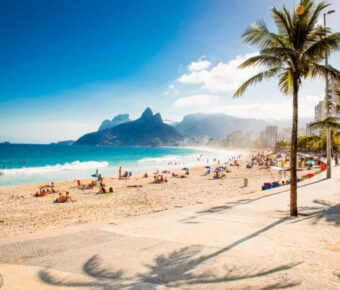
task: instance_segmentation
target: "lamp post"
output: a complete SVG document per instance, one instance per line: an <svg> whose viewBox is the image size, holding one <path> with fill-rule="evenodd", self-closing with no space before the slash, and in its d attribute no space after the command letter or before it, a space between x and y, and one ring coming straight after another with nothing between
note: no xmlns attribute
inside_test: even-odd
<svg viewBox="0 0 340 290"><path fill-rule="evenodd" d="M331 133L329 127L327 130L326 150L327 152L327 178L331 178ZM328 116L328 101L329 87L329 83L328 76L326 73L325 78L325 101L324 99L326 110L326 115L325 113L326 119ZM326 13L323 14L324 22L324 27L326 30L326 16L335 12L335 10L331 10ZM325 64L327 67L328 63L328 56L326 51L325 56Z"/></svg>

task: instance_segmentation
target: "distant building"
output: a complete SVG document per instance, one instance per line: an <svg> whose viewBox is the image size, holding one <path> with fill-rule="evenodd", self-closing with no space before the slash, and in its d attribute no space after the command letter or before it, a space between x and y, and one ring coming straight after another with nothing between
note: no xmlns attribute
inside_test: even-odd
<svg viewBox="0 0 340 290"><path fill-rule="evenodd" d="M320 101L315 107L314 118L315 121L320 121L325 119L326 117L326 106L324 101Z"/></svg>
<svg viewBox="0 0 340 290"><path fill-rule="evenodd" d="M311 127L311 124L314 122L309 122L311 123L307 123L306 126L306 136L307 136L309 137L317 134L316 130Z"/></svg>
<svg viewBox="0 0 340 290"><path fill-rule="evenodd" d="M240 130L236 131L234 131L226 136L226 146L229 147L248 147L252 146L249 144L249 135L251 134L244 133Z"/></svg>
<svg viewBox="0 0 340 290"><path fill-rule="evenodd" d="M292 129L290 128L283 128L279 134L278 132L278 139L279 141L283 141L290 142L291 141L291 137ZM302 136L306 136L306 129L304 128L298 128L298 137Z"/></svg>
<svg viewBox="0 0 340 290"><path fill-rule="evenodd" d="M333 81L330 81L330 84L327 97L328 105L325 109L327 110L326 115L329 117L340 117L340 110L337 109L338 105L340 105L340 98L337 94L335 90L335 86L338 88L340 87L338 83L336 86Z"/></svg>
<svg viewBox="0 0 340 290"><path fill-rule="evenodd" d="M274 147L277 141L278 133L278 127L276 126L266 126L265 131L265 138L266 146L269 147Z"/></svg>

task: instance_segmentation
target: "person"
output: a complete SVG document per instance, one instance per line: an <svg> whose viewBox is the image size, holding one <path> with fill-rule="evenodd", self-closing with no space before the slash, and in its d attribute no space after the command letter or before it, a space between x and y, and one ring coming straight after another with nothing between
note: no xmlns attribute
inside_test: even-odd
<svg viewBox="0 0 340 290"><path fill-rule="evenodd" d="M148 178L148 174L147 171L144 175L144 178Z"/></svg>
<svg viewBox="0 0 340 290"><path fill-rule="evenodd" d="M66 192L66 194L65 201L63 202L65 202L69 201L69 200L73 202L73 201L70 195L69 196L69 192Z"/></svg>
<svg viewBox="0 0 340 290"><path fill-rule="evenodd" d="M185 174L188 175L190 174L188 169Z"/></svg>
<svg viewBox="0 0 340 290"><path fill-rule="evenodd" d="M122 177L122 167L120 167L119 170L119 179L123 178Z"/></svg>
<svg viewBox="0 0 340 290"><path fill-rule="evenodd" d="M105 187L102 185L98 193L98 194L105 193L107 192Z"/></svg>
<svg viewBox="0 0 340 290"><path fill-rule="evenodd" d="M60 193L58 198L53 202L58 203L64 203L69 201L69 200L73 202L73 201L70 195L69 196L69 192L66 192L66 196L65 196L61 193Z"/></svg>
<svg viewBox="0 0 340 290"><path fill-rule="evenodd" d="M43 197L49 195L43 190L39 192L38 192L33 196L37 197Z"/></svg>
<svg viewBox="0 0 340 290"><path fill-rule="evenodd" d="M338 153L335 153L334 156L335 166L336 168L339 164L339 160Z"/></svg>
<svg viewBox="0 0 340 290"><path fill-rule="evenodd" d="M103 178L101 174L99 174L98 178L99 179L97 180L102 182L103 180Z"/></svg>
<svg viewBox="0 0 340 290"><path fill-rule="evenodd" d="M63 201L65 198L62 193L59 193L59 197L53 202L58 203L63 202Z"/></svg>

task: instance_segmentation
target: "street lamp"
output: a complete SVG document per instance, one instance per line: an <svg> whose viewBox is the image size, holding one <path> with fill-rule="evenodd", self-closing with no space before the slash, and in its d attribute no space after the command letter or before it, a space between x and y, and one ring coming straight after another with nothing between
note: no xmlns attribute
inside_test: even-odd
<svg viewBox="0 0 340 290"><path fill-rule="evenodd" d="M326 141L327 149L327 178L331 178L331 134L330 129L327 129L327 143ZM325 79L325 101L324 99L326 110L326 117L327 119L329 112L328 107L328 103L329 85L328 76L326 72ZM335 10L329 10L329 11L323 14L324 22L324 27L326 30L326 15L331 14L335 12ZM325 64L327 67L328 63L328 56L326 51L325 56Z"/></svg>

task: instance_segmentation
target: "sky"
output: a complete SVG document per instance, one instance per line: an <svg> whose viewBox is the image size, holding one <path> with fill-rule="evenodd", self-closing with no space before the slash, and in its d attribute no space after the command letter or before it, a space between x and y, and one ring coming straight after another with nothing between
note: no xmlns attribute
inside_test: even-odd
<svg viewBox="0 0 340 290"><path fill-rule="evenodd" d="M231 97L241 83L258 71L258 67L241 71L236 67L249 56L256 54L257 48L243 43L240 36L255 20L263 19L271 30L275 30L271 17L270 7L275 6L280 8L284 4L291 9L297 5L297 0L119 0L48 0L16 0L10 1L0 0L0 117L0 142L7 141L15 143L46 143L79 138L83 134L97 130L103 119L112 119L116 114L129 113L132 119L138 118L147 106L161 114L164 120L181 121L186 114L201 112L206 113L224 113L240 117L282 121L291 119L291 97L282 95L275 80L263 83L247 90L243 97L235 99ZM323 98L324 84L322 80L304 81L300 94L300 118L312 119L315 105ZM335 9L336 13L327 16L327 24L335 31L340 31L340 1L333 0L331 9ZM328 59L331 64L339 69L340 56L338 52Z"/></svg>

